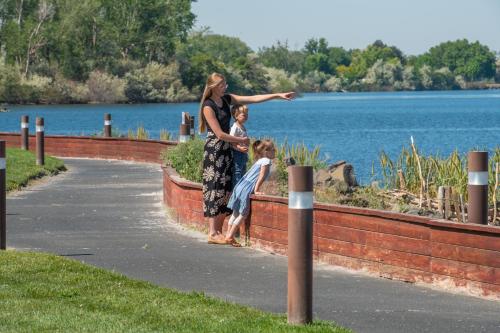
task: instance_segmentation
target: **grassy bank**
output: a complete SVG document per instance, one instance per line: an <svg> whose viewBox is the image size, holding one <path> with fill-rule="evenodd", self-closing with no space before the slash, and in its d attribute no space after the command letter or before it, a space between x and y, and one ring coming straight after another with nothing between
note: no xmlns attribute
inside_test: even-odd
<svg viewBox="0 0 500 333"><path fill-rule="evenodd" d="M129 279L121 275L85 265L79 262L47 254L8 251L0 253L0 313L1 331L18 332L60 331L71 332L209 332L349 332L330 323L319 322L303 327L287 326L285 316L266 313L247 307L231 304L196 293L182 293L174 290L158 287L146 282Z"/></svg>
<svg viewBox="0 0 500 333"><path fill-rule="evenodd" d="M35 154L31 152L13 148L7 148L6 157L7 155L7 191L16 190L28 184L32 180L48 175L54 175L65 170L63 162L56 158L45 156L45 166L36 166L36 158Z"/></svg>

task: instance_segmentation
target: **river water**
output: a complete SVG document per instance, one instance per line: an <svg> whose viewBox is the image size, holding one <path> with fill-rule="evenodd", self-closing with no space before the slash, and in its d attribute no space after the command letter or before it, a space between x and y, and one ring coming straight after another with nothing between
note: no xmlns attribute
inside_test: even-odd
<svg viewBox="0 0 500 333"><path fill-rule="evenodd" d="M368 183L372 178L372 163L377 169L379 152L383 150L393 157L397 156L404 145L408 147L412 135L421 153L447 155L457 148L461 153L476 148L491 150L500 145L500 91L496 90L480 91L341 93L305 94L293 101L272 101L261 104L250 105L249 119L246 126L251 137L273 137L279 142L287 139L289 143L304 143L311 148L320 144L322 157L329 161L346 160L354 165L357 176L361 183ZM159 137L160 130L164 129L177 135L182 112L186 111L198 118L198 103L173 104L93 105L8 106L11 112L0 114L0 131L19 131L21 115L30 115L30 131L34 131L34 119L38 116L45 117L45 134L88 135L102 131L104 113L112 113L113 127L124 133L143 125L153 138Z"/></svg>

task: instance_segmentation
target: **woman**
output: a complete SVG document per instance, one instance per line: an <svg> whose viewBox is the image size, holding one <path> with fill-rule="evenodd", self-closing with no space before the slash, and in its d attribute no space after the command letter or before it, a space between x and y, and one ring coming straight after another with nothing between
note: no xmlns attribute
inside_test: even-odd
<svg viewBox="0 0 500 333"><path fill-rule="evenodd" d="M231 143L238 143L249 146L249 138L229 135L230 129L230 104L245 104L258 103L274 99L280 99L291 100L294 96L294 92L248 96L240 96L232 94L226 94L227 85L223 75L216 73L212 73L207 80L200 105L199 120L199 133L208 132L204 148L203 165L203 205L204 215L209 221L209 231L208 242L214 244L226 244L222 230L225 215L232 213L227 207L227 201L231 192L232 158Z"/></svg>

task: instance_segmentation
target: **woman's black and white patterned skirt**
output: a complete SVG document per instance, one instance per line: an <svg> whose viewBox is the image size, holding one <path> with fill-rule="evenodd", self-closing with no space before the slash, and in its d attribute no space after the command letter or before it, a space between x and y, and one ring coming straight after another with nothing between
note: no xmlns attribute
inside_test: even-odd
<svg viewBox="0 0 500 333"><path fill-rule="evenodd" d="M214 133L208 132L204 148L203 165L203 208L205 217L214 217L220 214L230 214L231 210L227 208L227 204L232 188L232 180L231 182L233 164L232 161L232 150L230 144L217 138Z"/></svg>

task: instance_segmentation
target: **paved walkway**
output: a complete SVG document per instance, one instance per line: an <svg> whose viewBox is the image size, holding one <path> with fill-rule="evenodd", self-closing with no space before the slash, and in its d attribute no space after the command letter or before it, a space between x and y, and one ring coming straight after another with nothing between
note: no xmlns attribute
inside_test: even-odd
<svg viewBox="0 0 500 333"><path fill-rule="evenodd" d="M286 313L287 258L245 248L240 249L206 244L204 235L186 230L167 222L161 201L162 191L162 177L160 168L156 165L85 159L65 159L69 171L44 184L36 185L7 199L8 246L24 250L46 251L73 258L94 265L121 272L131 277L150 281L159 285L187 291L198 290L230 301L249 305L273 312ZM441 292L405 283L355 274L339 269L318 265L314 272L314 317L335 321L358 332L500 332L500 303Z"/></svg>

